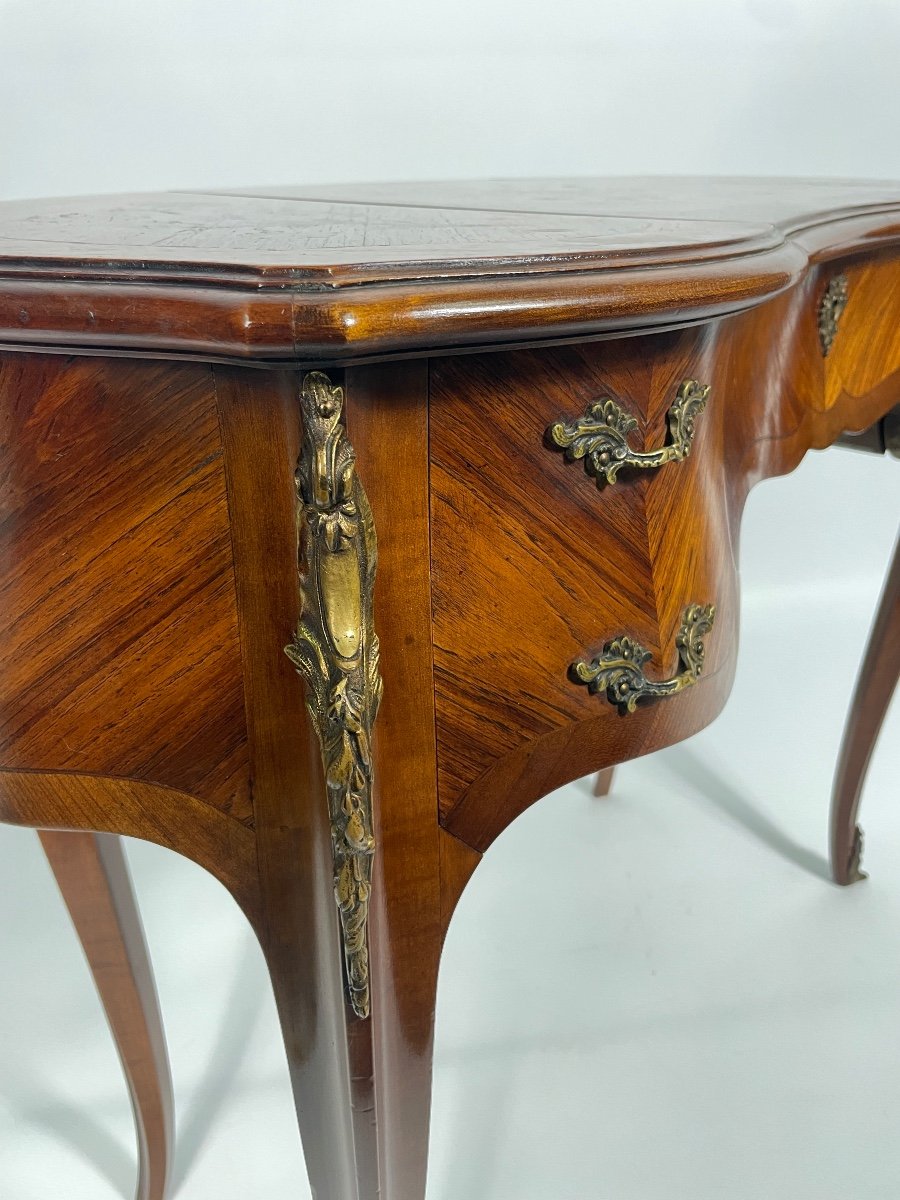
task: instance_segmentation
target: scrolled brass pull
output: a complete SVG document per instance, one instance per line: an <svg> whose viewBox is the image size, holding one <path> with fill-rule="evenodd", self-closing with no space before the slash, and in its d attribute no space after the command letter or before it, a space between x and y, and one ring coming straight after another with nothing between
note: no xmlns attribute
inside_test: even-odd
<svg viewBox="0 0 900 1200"><path fill-rule="evenodd" d="M700 677L704 666L705 649L703 639L711 630L715 619L715 605L690 604L686 609L675 641L683 670L672 678L656 681L647 678L643 666L652 656L641 644L623 634L606 643L601 654L590 661L583 659L575 661L570 668L574 680L585 684L593 695L604 691L609 702L628 712L634 712L639 699L663 697L675 694L696 683Z"/></svg>
<svg viewBox="0 0 900 1200"><path fill-rule="evenodd" d="M641 452L634 450L627 441L627 435L638 427L638 421L611 398L602 398L590 404L584 415L571 422L556 421L547 429L547 437L554 446L564 450L567 460L584 460L586 472L596 477L598 486L603 482L614 484L621 468L655 469L669 462L680 462L689 456L695 432L695 420L705 408L710 388L694 380L687 380L682 382L667 415L670 443L655 451Z"/></svg>

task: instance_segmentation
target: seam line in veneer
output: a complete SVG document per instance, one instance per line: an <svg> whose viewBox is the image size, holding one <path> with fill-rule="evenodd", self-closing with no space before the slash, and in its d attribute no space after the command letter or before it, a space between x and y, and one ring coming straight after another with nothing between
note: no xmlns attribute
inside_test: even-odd
<svg viewBox="0 0 900 1200"><path fill-rule="evenodd" d="M188 798L213 814L215 819L220 817L242 832L249 838L254 837L254 829L226 810L221 808L194 792L184 788L177 788L169 784L152 779L148 779L132 775L121 775L102 772L42 767L31 767L12 765L1 765L0 770L0 778L4 775L25 775L38 777L47 776L73 778L89 781L94 780L101 780L161 790L174 797Z"/></svg>
<svg viewBox="0 0 900 1200"><path fill-rule="evenodd" d="M598 220L628 220L640 223L648 221L665 221L688 225L718 225L735 227L740 225L739 221L722 218L668 216L610 212L584 212L579 210L542 208L538 209L511 208L454 203L441 204L421 201L409 202L326 196L288 196L264 193L226 190L210 192L176 189L171 194L197 196L220 199L224 197L255 200L271 200L292 203L345 205L349 207L379 207L412 210L424 209L432 211L469 212L515 216L558 217L570 217ZM761 231L770 230L777 231L778 227L769 221L750 221L746 223Z"/></svg>
<svg viewBox="0 0 900 1200"><path fill-rule="evenodd" d="M434 547L432 473L432 376L433 360L425 360L426 442L426 470L428 541L429 608L431 617L429 634L430 648L430 682L432 697L432 713L435 779L434 784L435 817L439 827L441 819L440 786L440 744L438 735L436 671L436 614L433 571L434 563Z"/></svg>
<svg viewBox="0 0 900 1200"><path fill-rule="evenodd" d="M243 199L272 200L300 203L341 204L368 207L382 207L406 209L425 209L438 211L499 213L512 216L562 217L646 221L670 221L689 225L696 224L733 226L740 223L726 218L671 216L610 212L598 213L567 209L548 209L497 208L468 204L442 204L423 202L408 203L383 200L338 198L330 196L282 196L258 192L226 191L209 192L175 189L174 194L191 195L217 198L225 196ZM896 212L900 215L900 205L887 203L840 208L818 214L819 219L814 219L816 214L806 214L797 225L765 221L748 220L748 224L781 235L782 243L789 235L845 219Z"/></svg>
<svg viewBox="0 0 900 1200"><path fill-rule="evenodd" d="M248 759L248 795L253 823L252 832L254 836L255 848L254 857L259 871L260 846L255 834L257 823L255 784L250 745L251 718L247 691L246 646L241 614L237 572L237 551L234 538L234 519L231 478L220 400L216 364L210 364L209 368L221 450L223 479L226 505L231 563L231 585L234 595L236 626L241 668L241 694Z"/></svg>
<svg viewBox="0 0 900 1200"><path fill-rule="evenodd" d="M478 853L483 854L487 851L477 847L460 837L459 833L448 825L461 806L466 803L477 790L483 779L490 775L502 763L520 748L522 744L518 747L514 747L504 755L494 760L481 774L471 781L465 789L456 799L450 808L440 814L441 828L456 837ZM606 716L610 719L622 719L611 708L608 713L601 708L595 717L587 717L569 722L569 728L573 729L582 723L595 720L597 716ZM726 662L712 671L705 672L697 682L697 688L706 681L715 679L730 665ZM534 746L538 745L543 739L559 732L565 726L559 726L524 744ZM641 711L651 711L666 701L658 700L649 705L641 706ZM637 757L643 757L652 751L641 751ZM708 726L714 718L704 723ZM551 791L559 790L554 787Z"/></svg>

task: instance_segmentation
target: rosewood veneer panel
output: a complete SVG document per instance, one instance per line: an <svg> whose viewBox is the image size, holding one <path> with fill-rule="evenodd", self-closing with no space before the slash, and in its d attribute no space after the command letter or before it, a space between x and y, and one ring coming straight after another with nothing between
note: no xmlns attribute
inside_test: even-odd
<svg viewBox="0 0 900 1200"><path fill-rule="evenodd" d="M441 811L450 828L467 837L451 815L460 801L495 811L515 801L505 770L527 772L532 750L548 740L555 746L554 786L579 773L577 755L564 762L578 723L590 723L593 752L609 760L650 747L661 732L648 726L646 746L637 732L647 713L634 714L624 723L616 710L569 679L568 665L622 632L638 639L653 653L657 674L666 674L676 663L675 635L687 604L720 602L716 628L708 639L708 677L731 662L735 626L733 564L722 491L721 425L726 397L715 392L699 420L692 456L654 472L625 472L616 484L598 486L581 461L571 462L545 442L545 431L553 421L579 417L593 400L610 396L640 420L630 440L636 449L654 449L666 442L666 414L683 379L714 380L713 331L695 331L638 340L433 361L430 394L435 676Z"/></svg>
<svg viewBox="0 0 900 1200"><path fill-rule="evenodd" d="M4 665L0 710L0 768L124 776L189 792L246 823L251 821L241 667L221 441L210 368L112 360L5 354L0 359L0 660Z"/></svg>

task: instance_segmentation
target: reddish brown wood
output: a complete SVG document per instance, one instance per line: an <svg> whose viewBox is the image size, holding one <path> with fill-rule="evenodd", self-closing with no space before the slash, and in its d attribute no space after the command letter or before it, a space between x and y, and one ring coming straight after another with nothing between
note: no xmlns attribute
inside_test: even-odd
<svg viewBox="0 0 900 1200"><path fill-rule="evenodd" d="M602 770L597 773L594 780L593 791L594 796L599 798L606 797L611 791L614 775L614 768L610 767Z"/></svg>
<svg viewBox="0 0 900 1200"><path fill-rule="evenodd" d="M370 931L375 987L372 1019L360 1023L341 999L340 960L331 879L327 818L316 745L297 736L304 727L301 686L285 655L271 653L287 641L297 608L291 476L300 438L296 406L287 378L216 370L226 456L242 626L260 879L265 909L260 934L279 1002L308 1166L317 1197L408 1195L424 1188L435 989L443 928L477 856L440 834L435 818L437 803L431 708L430 609L428 582L427 449L424 365L360 369L347 377L348 421L377 523L381 561L377 598L387 611L403 606L405 621L380 630L386 691L376 739L378 794L392 799L377 808L378 893ZM405 483L398 498L392 484L398 475Z"/></svg>
<svg viewBox="0 0 900 1200"><path fill-rule="evenodd" d="M379 628L385 693L376 728L376 890L371 932L374 980L373 1011L370 1030L378 1133L378 1171L361 1190L361 1197L417 1197L424 1194L429 1127L433 1037L438 969L444 934L456 903L480 856L439 829L432 661L432 602L429 563L429 483L426 364L410 362L402 367L362 367L347 373L348 429L361 461L360 474L370 499L378 533L380 566L376 584L376 611L403 613L402 621L384 621Z"/></svg>
<svg viewBox="0 0 900 1200"><path fill-rule="evenodd" d="M135 1200L166 1200L174 1147L174 1104L166 1044L152 970L121 841L115 835L40 831L40 839L85 952L120 1057L130 1094L137 1133L139 1171Z"/></svg>
<svg viewBox="0 0 900 1200"><path fill-rule="evenodd" d="M256 837L249 829L187 793L134 780L49 771L24 770L14 771L0 767L0 818L5 822L35 828L114 832L145 839L184 853L216 877L231 893L252 922L258 925L259 901Z"/></svg>
<svg viewBox="0 0 900 1200"><path fill-rule="evenodd" d="M716 716L731 684L736 646L736 585L728 513L716 493L727 401L716 386L718 327L631 341L436 360L431 367L431 426L436 702L442 819L447 829L481 852L526 805L567 781L684 737ZM571 462L545 445L544 432L554 420L579 416L593 399L609 395L642 419L633 444L650 448L665 442L666 414L682 378L711 382L715 398L699 423L694 452L685 463L599 489L579 462ZM662 677L678 660L673 643L687 603L717 603L716 632L708 639L705 684L679 697L678 706L647 705L624 721L618 711L569 679L569 664L624 632L651 649Z"/></svg>
<svg viewBox="0 0 900 1200"><path fill-rule="evenodd" d="M373 1095L377 1118L378 1171L365 1175L361 1197L424 1195L431 1091L431 1056L438 967L442 940L440 839L437 821L437 780L432 687L431 595L429 566L427 364L412 363L396 368L362 368L347 374L348 432L360 457L360 475L370 499L378 533L380 563L375 592L376 611L405 613L402 621L383 621L380 630L384 695L376 729L376 889L372 924L373 1014L370 1024Z"/></svg>
<svg viewBox="0 0 900 1200"><path fill-rule="evenodd" d="M565 782L684 739L716 717L731 687L737 644L737 547L743 501L759 480L793 469L807 451L877 422L895 405L900 381L900 185L730 183L698 185L564 182L436 191L283 197L159 197L0 208L0 342L46 350L74 344L80 357L0 353L0 647L0 819L37 827L131 833L173 848L211 870L235 897L256 929L274 983L311 1181L318 1200L422 1200L425 1181L434 1005L441 945L454 908L485 849L528 805ZM376 857L370 928L372 1016L359 1020L346 1003L320 752L305 711L303 687L283 651L299 615L294 468L300 448L301 365L317 359L346 387L346 425L373 511L381 557L374 598L386 692L374 732ZM666 410L687 377L712 388L689 459L602 489L544 441L546 426L613 395L637 417L634 445L647 450L666 441ZM570 680L568 665L623 632L653 652L653 675L673 671L680 614L691 600L719 606L699 684L626 717ZM836 271L847 273L850 301L827 359L816 326L820 298ZM174 234L165 209L196 216L191 234ZM231 359L227 363L151 362L153 354ZM317 245L326 210L332 241Z"/></svg>
<svg viewBox="0 0 900 1200"><path fill-rule="evenodd" d="M844 886L865 877L860 869L861 834L857 824L858 811L868 766L885 716L900 675L900 541L897 542L887 575L859 674L843 737L833 786L831 821L831 857L833 874L836 882Z"/></svg>
<svg viewBox="0 0 900 1200"><path fill-rule="evenodd" d="M472 185L374 185L327 189L290 189L272 195L180 193L17 202L0 205L0 340L9 344L272 359L336 360L374 354L594 333L711 318L754 305L800 280L810 257L895 244L898 190L894 184L843 181L582 179L557 181L496 181Z"/></svg>
<svg viewBox="0 0 900 1200"><path fill-rule="evenodd" d="M356 1143L367 1139L371 1122L355 1076L351 1072L331 863L331 844L318 745L306 718L300 682L283 650L298 616L295 501L293 475L301 438L293 376L216 368L216 385L224 446L237 587L257 851L256 872L262 905L257 930L271 976L283 1031L310 1182L317 1200L357 1199Z"/></svg>
<svg viewBox="0 0 900 1200"><path fill-rule="evenodd" d="M193 794L240 823L251 824L238 631L222 450L210 368L4 354L0 359L0 562L6 565L0 576L0 659L4 664L0 704L0 763L4 770L47 770L134 778Z"/></svg>

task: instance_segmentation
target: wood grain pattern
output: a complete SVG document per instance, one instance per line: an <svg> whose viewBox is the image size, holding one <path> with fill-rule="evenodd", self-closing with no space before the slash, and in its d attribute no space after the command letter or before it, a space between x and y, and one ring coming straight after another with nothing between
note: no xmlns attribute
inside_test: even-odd
<svg viewBox="0 0 900 1200"><path fill-rule="evenodd" d="M492 179L324 184L311 186L230 190L219 194L310 199L320 201L421 206L456 212L468 210L545 215L567 213L601 218L610 214L651 222L675 221L703 223L722 237L728 227L743 226L745 237L765 226L785 233L804 231L824 219L890 207L897 199L897 182L833 178L797 178L783 177L654 175L648 176L496 178Z"/></svg>
<svg viewBox="0 0 900 1200"><path fill-rule="evenodd" d="M587 771L570 745L577 729L598 768L659 746L663 705L623 721L615 709L570 681L569 664L624 632L651 649L660 677L675 664L674 640L684 608L691 602L719 604L716 629L708 640L707 682L732 672L737 615L727 512L717 500L723 406L715 388L714 331L699 331L627 342L434 361L431 380L432 507L436 686L441 809L445 826L481 851L535 787L541 794ZM713 382L712 400L698 422L695 447L690 459L598 488L583 467L545 444L544 431L556 419L575 417L601 395L616 399L642 423L631 439L638 450L665 443L667 410L684 378Z"/></svg>
<svg viewBox="0 0 900 1200"><path fill-rule="evenodd" d="M431 394L432 498L436 684L441 810L443 825L480 852L530 803L567 781L681 739L715 718L730 691L737 644L737 548L741 512L750 488L764 478L792 470L809 447L826 447L845 429L864 429L891 407L900 388L900 346L888 330L900 292L900 263L881 258L839 266L849 277L851 298L830 359L822 359L816 324L818 301L836 265L818 267L802 284L753 311L689 331L571 347L432 360ZM541 433L552 420L579 415L589 401L609 394L637 416L641 427L631 437L639 450L664 444L666 409L681 378L698 378L712 387L690 460L597 489L578 463L568 463L541 443ZM683 608L692 601L717 603L716 627L707 640L708 665L700 685L678 699L677 720L666 703L646 707L623 722L616 711L570 683L566 670L575 657L596 653L603 641L624 631L648 647L662 676L675 664L674 640ZM873 271L887 290L870 341L864 337Z"/></svg>
<svg viewBox="0 0 900 1200"><path fill-rule="evenodd" d="M809 272L800 285L758 309L727 322L722 352L727 361L729 385L735 394L724 450L730 510L735 539L747 494L761 480L793 471L810 448L822 449L834 443L843 431L864 431L893 408L900 393L900 348L889 327L892 313L900 318L900 260L877 253L869 266L876 264L884 292L876 303L869 291L867 263L856 257L845 263L826 263ZM829 280L839 271L847 276L850 298L829 357L823 358L818 343L816 316L819 302ZM873 338L868 338L865 313L874 313ZM880 320L881 311L889 313L887 322Z"/></svg>
<svg viewBox="0 0 900 1200"><path fill-rule="evenodd" d="M254 924L273 980L312 1186L318 1200L422 1200L425 1184L434 1006L440 950L453 911L484 850L527 806L567 781L688 737L720 712L732 684L738 632L737 550L743 505L753 485L794 468L806 452L883 419L900 394L900 184L565 181L261 196L173 196L0 208L0 342L56 351L73 344L82 357L0 354L0 700L0 819L43 828L121 832L148 838L193 858L221 879ZM359 1021L346 1003L320 751L304 710L303 687L283 651L298 618L297 517L292 473L301 444L299 393L304 365L317 361L346 389L346 424L381 545L374 607L386 691L374 735L376 861L370 923L372 1017ZM667 410L685 378L711 385L690 458L602 487L545 441L546 427L608 394L636 415L633 445L644 452L665 443ZM569 678L569 664L624 632L646 644L655 678L674 672L680 615L692 600L719 606L697 686L625 716ZM836 271L847 274L850 298L828 358L821 356L817 304ZM152 363L152 354L251 361Z"/></svg>
<svg viewBox="0 0 900 1200"><path fill-rule="evenodd" d="M360 1163L361 1197L424 1194L430 1107L433 1029L441 939L441 846L436 818L437 793L431 649L431 598L429 565L427 365L409 362L396 368L361 368L347 373L348 432L360 460L360 478L371 503L379 544L379 566L375 588L375 613L403 612L403 619L378 622L384 692L375 732L375 884L370 932L373 978L373 1015L366 1037L376 1124L376 1161Z"/></svg>
<svg viewBox="0 0 900 1200"><path fill-rule="evenodd" d="M348 430L360 460L360 476L369 497L378 534L380 562L375 591L384 691L375 731L375 785L376 879L370 934L374 974L373 1015L365 1040L372 1043L363 1060L370 1067L377 1128L377 1164L360 1161L361 1200L383 1196L410 1197L424 1195L430 1115L433 1037L439 962L446 929L456 904L480 857L437 825L438 787L433 685L428 442L427 363L413 362L399 366L358 368L347 372Z"/></svg>
<svg viewBox="0 0 900 1200"><path fill-rule="evenodd" d="M251 823L240 657L221 443L209 370L5 354L0 357L0 583L0 659L5 663L0 701L0 765L7 770L47 770L128 777L192 793L241 822Z"/></svg>
<svg viewBox="0 0 900 1200"><path fill-rule="evenodd" d="M579 337L622 329L682 324L736 311L775 295L801 278L811 258L894 245L900 202L900 184L843 181L589 179L578 181L490 181L477 185L404 185L283 191L279 194L178 193L19 202L0 204L0 342L14 345L209 355L232 358L328 360L555 336Z"/></svg>
<svg viewBox="0 0 900 1200"><path fill-rule="evenodd" d="M251 829L188 793L129 779L76 774L60 771L18 771L0 768L0 821L38 829L100 831L141 838L182 853L204 868L224 885L254 925L258 927L260 910L256 840Z"/></svg>
<svg viewBox="0 0 900 1200"><path fill-rule="evenodd" d="M293 472L299 451L301 431L297 376L216 368L216 387L226 458L247 707L257 859L252 870L261 901L256 928L271 977L283 1032L308 1173L314 1194L322 1200L357 1197L355 1142L366 1135L366 1115L351 1073L337 914L333 893L330 832L318 744L306 716L300 680L284 652L298 617L297 537Z"/></svg>
<svg viewBox="0 0 900 1200"><path fill-rule="evenodd" d="M853 263L842 273L847 277L848 303L840 318L837 336L824 364L825 380L823 408L832 409L844 394L857 397L874 391L890 373L900 365L900 262L876 261ZM818 274L821 289L832 272L823 271Z"/></svg>
<svg viewBox="0 0 900 1200"><path fill-rule="evenodd" d="M174 1101L165 1038L151 966L121 839L105 834L43 832L39 837L82 945L109 1023L129 1089L137 1134L139 1170L135 1200L166 1200L174 1151Z"/></svg>
<svg viewBox="0 0 900 1200"><path fill-rule="evenodd" d="M900 540L895 547L859 673L838 758L832 796L831 825L831 857L832 871L836 882L845 886L860 879L860 845L857 818L868 765L900 675Z"/></svg>

